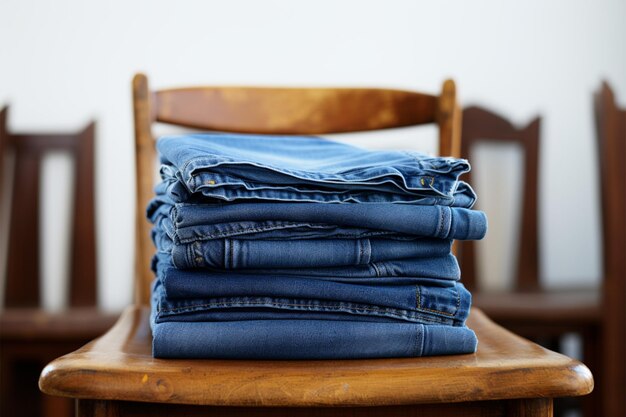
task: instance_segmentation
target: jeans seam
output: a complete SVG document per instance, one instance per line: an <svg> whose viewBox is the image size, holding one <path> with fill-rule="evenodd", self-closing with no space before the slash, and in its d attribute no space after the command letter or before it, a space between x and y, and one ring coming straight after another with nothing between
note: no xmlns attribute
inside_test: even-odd
<svg viewBox="0 0 626 417"><path fill-rule="evenodd" d="M364 306L348 303L345 307L340 304L322 304L318 306L312 306L309 304L305 304L294 302L290 303L271 301L273 302L257 301L251 301L247 302L237 301L225 301L221 302L216 302L173 308L160 308L160 313L183 313L196 311L203 308L220 307L239 307L256 306L260 305L274 307L309 307L325 309L332 309L336 312L342 312L341 308L344 307L346 311L357 315L359 311L364 311L374 313L379 313L379 315L400 318L415 318L417 312L396 313L389 310L400 310L402 309L372 307ZM442 322L434 317L427 317L429 318L420 317L420 320L441 324ZM433 313L440 313L433 310L421 309Z"/></svg>
<svg viewBox="0 0 626 417"><path fill-rule="evenodd" d="M437 230L437 237L441 238L442 237L441 235L443 228L443 220L444 222L443 215L443 208L439 206L438 205L439 213L439 224Z"/></svg>
<svg viewBox="0 0 626 417"><path fill-rule="evenodd" d="M363 249L363 243L361 239L357 239L358 249L359 247L359 253L357 263L357 264L361 265L360 264L364 263L363 257L364 253Z"/></svg>
<svg viewBox="0 0 626 417"><path fill-rule="evenodd" d="M417 309L424 311L440 314L451 317L455 317L455 316L458 311L460 303L460 297L457 289L457 303L455 312L451 313L432 309L426 308L421 306L421 293L419 289L419 286L416 286L416 305Z"/></svg>
<svg viewBox="0 0 626 417"><path fill-rule="evenodd" d="M233 242L229 239L228 238L229 244L230 263L230 268L235 269L234 262L234 257Z"/></svg>
<svg viewBox="0 0 626 417"><path fill-rule="evenodd" d="M262 232L278 230L290 229L290 227L285 227L284 225L294 226L297 227L309 225L309 223L297 223L286 223L282 226L271 226L243 229L239 229L234 231L228 232L209 233L187 238L181 238L179 234L179 230L175 228L174 233L176 234L175 239L177 244L187 244L202 240L208 240L217 239L246 234L250 232ZM382 231L363 232L362 236L375 237L384 236L382 237L391 236L395 236L399 233ZM354 234L338 234L332 236L335 238L354 238Z"/></svg>
<svg viewBox="0 0 626 417"><path fill-rule="evenodd" d="M372 251L371 242L369 238L363 238L365 239L361 239L364 249L364 251L366 258L363 262L365 264L371 263L372 259Z"/></svg>

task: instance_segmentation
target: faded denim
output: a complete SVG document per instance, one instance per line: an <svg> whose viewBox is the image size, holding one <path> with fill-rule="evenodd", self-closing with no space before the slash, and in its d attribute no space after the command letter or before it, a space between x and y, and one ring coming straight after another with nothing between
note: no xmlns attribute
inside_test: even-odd
<svg viewBox="0 0 626 417"><path fill-rule="evenodd" d="M164 199L157 197L150 202L147 212L148 218L155 224L162 221L161 225L176 244L227 237L266 239L341 238L360 238L377 236L395 238L428 237L442 239L475 240L484 238L487 228L487 219L483 212L455 207L439 206L373 204L265 203L217 204L206 205L192 204L169 205Z"/></svg>
<svg viewBox="0 0 626 417"><path fill-rule="evenodd" d="M276 201L300 201L332 203L370 203L374 202L451 205L470 208L477 198L469 185L458 180L460 175L470 170L469 162L461 159L432 157L415 152L391 151L371 151L317 137L270 136L229 134L196 134L162 137L157 144L163 166L161 172L169 196L177 202L188 202L192 196L227 201L258 199Z"/></svg>

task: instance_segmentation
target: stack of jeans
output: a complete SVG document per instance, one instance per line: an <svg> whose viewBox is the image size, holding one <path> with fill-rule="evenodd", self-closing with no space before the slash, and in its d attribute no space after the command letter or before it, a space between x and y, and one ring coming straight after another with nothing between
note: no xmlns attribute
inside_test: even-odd
<svg viewBox="0 0 626 417"><path fill-rule="evenodd" d="M150 203L146 214L154 225L152 237L157 248L152 267L156 275L152 291L153 356L160 358L318 359L407 357L475 352L477 340L473 331L465 326L472 298L460 282L460 268L450 249L453 239L482 239L487 229L484 213L470 209L476 200L471 187L458 178L470 169L467 160L429 157L419 153L394 151L370 151L320 138L307 137L199 134L163 137L158 142L162 182L156 186L156 196Z"/></svg>

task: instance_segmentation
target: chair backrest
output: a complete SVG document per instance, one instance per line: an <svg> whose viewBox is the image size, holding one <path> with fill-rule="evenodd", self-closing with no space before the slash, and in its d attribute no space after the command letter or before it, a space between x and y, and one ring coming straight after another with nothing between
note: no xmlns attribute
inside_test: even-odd
<svg viewBox="0 0 626 417"><path fill-rule="evenodd" d="M515 289L523 291L537 289L539 285L538 212L537 194L538 178L539 144L540 118L536 118L526 126L518 129L510 122L503 117L488 110L475 106L463 109L463 118L461 156L468 159L476 143L487 141L492 142L506 142L519 144L523 151L524 162L523 166L521 204L518 249L516 256L513 281ZM477 279L476 244L472 241L461 241L459 245L459 259L463 275L463 284L471 290L476 289L479 285ZM465 177L466 181L471 182L471 172Z"/></svg>
<svg viewBox="0 0 626 417"><path fill-rule="evenodd" d="M70 267L68 303L70 307L96 306L96 257L94 203L94 123L90 123L83 131L73 134L14 133L6 131L6 107L2 113L4 128L3 153L8 150L13 154L12 187L10 202L10 215L4 303L5 307L37 307L41 304L40 275L40 226L39 217L40 197L39 188L42 158L47 152L60 150L71 154L75 167L74 193L72 227L70 242Z"/></svg>
<svg viewBox="0 0 626 417"><path fill-rule="evenodd" d="M603 262L603 295L601 304L603 308L602 354L605 362L611 365L602 371L603 379L598 383L602 387L603 403L607 407L603 411L605 415L626 415L626 399L623 391L626 384L626 221L626 110L618 108L613 92L605 81L594 98L596 124L598 144L598 161L602 208Z"/></svg>
<svg viewBox="0 0 626 417"><path fill-rule="evenodd" d="M133 90L137 180L136 236L136 272L135 291L137 304L149 304L149 285L153 275L148 266L154 249L150 240L150 226L145 218L144 210L152 195L155 157L154 138L151 129L153 123L158 122L207 130L247 133L276 134L323 134L364 131L433 123L439 126L439 151L441 155L458 156L460 152L461 113L456 100L456 91L454 81L446 80L439 96L399 90L361 88L273 88L251 87L197 87L150 91L146 75L139 74L134 77Z"/></svg>

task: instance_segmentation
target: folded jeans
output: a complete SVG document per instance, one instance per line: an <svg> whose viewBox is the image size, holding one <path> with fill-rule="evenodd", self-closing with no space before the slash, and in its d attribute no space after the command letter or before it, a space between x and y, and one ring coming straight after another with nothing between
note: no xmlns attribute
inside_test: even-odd
<svg viewBox="0 0 626 417"><path fill-rule="evenodd" d="M177 245L196 241L231 237L257 239L355 238L380 237L402 239L420 237L443 239L474 240L483 238L487 229L487 220L483 212L461 208L442 206L396 205L391 207L387 204L327 204L305 203L250 203L228 204L169 204L167 199L156 197L149 205L147 212L148 218L167 232Z"/></svg>
<svg viewBox="0 0 626 417"><path fill-rule="evenodd" d="M433 157L414 152L392 151L371 151L318 137L268 136L228 134L197 134L161 137L157 144L163 166L161 175L167 185L168 195L178 202L188 202L197 197L230 201L245 199L258 199L288 201L334 202L406 202L414 204L438 204L471 207L475 200L475 194L468 185L459 181L458 177L470 169L468 161L460 159Z"/></svg>

